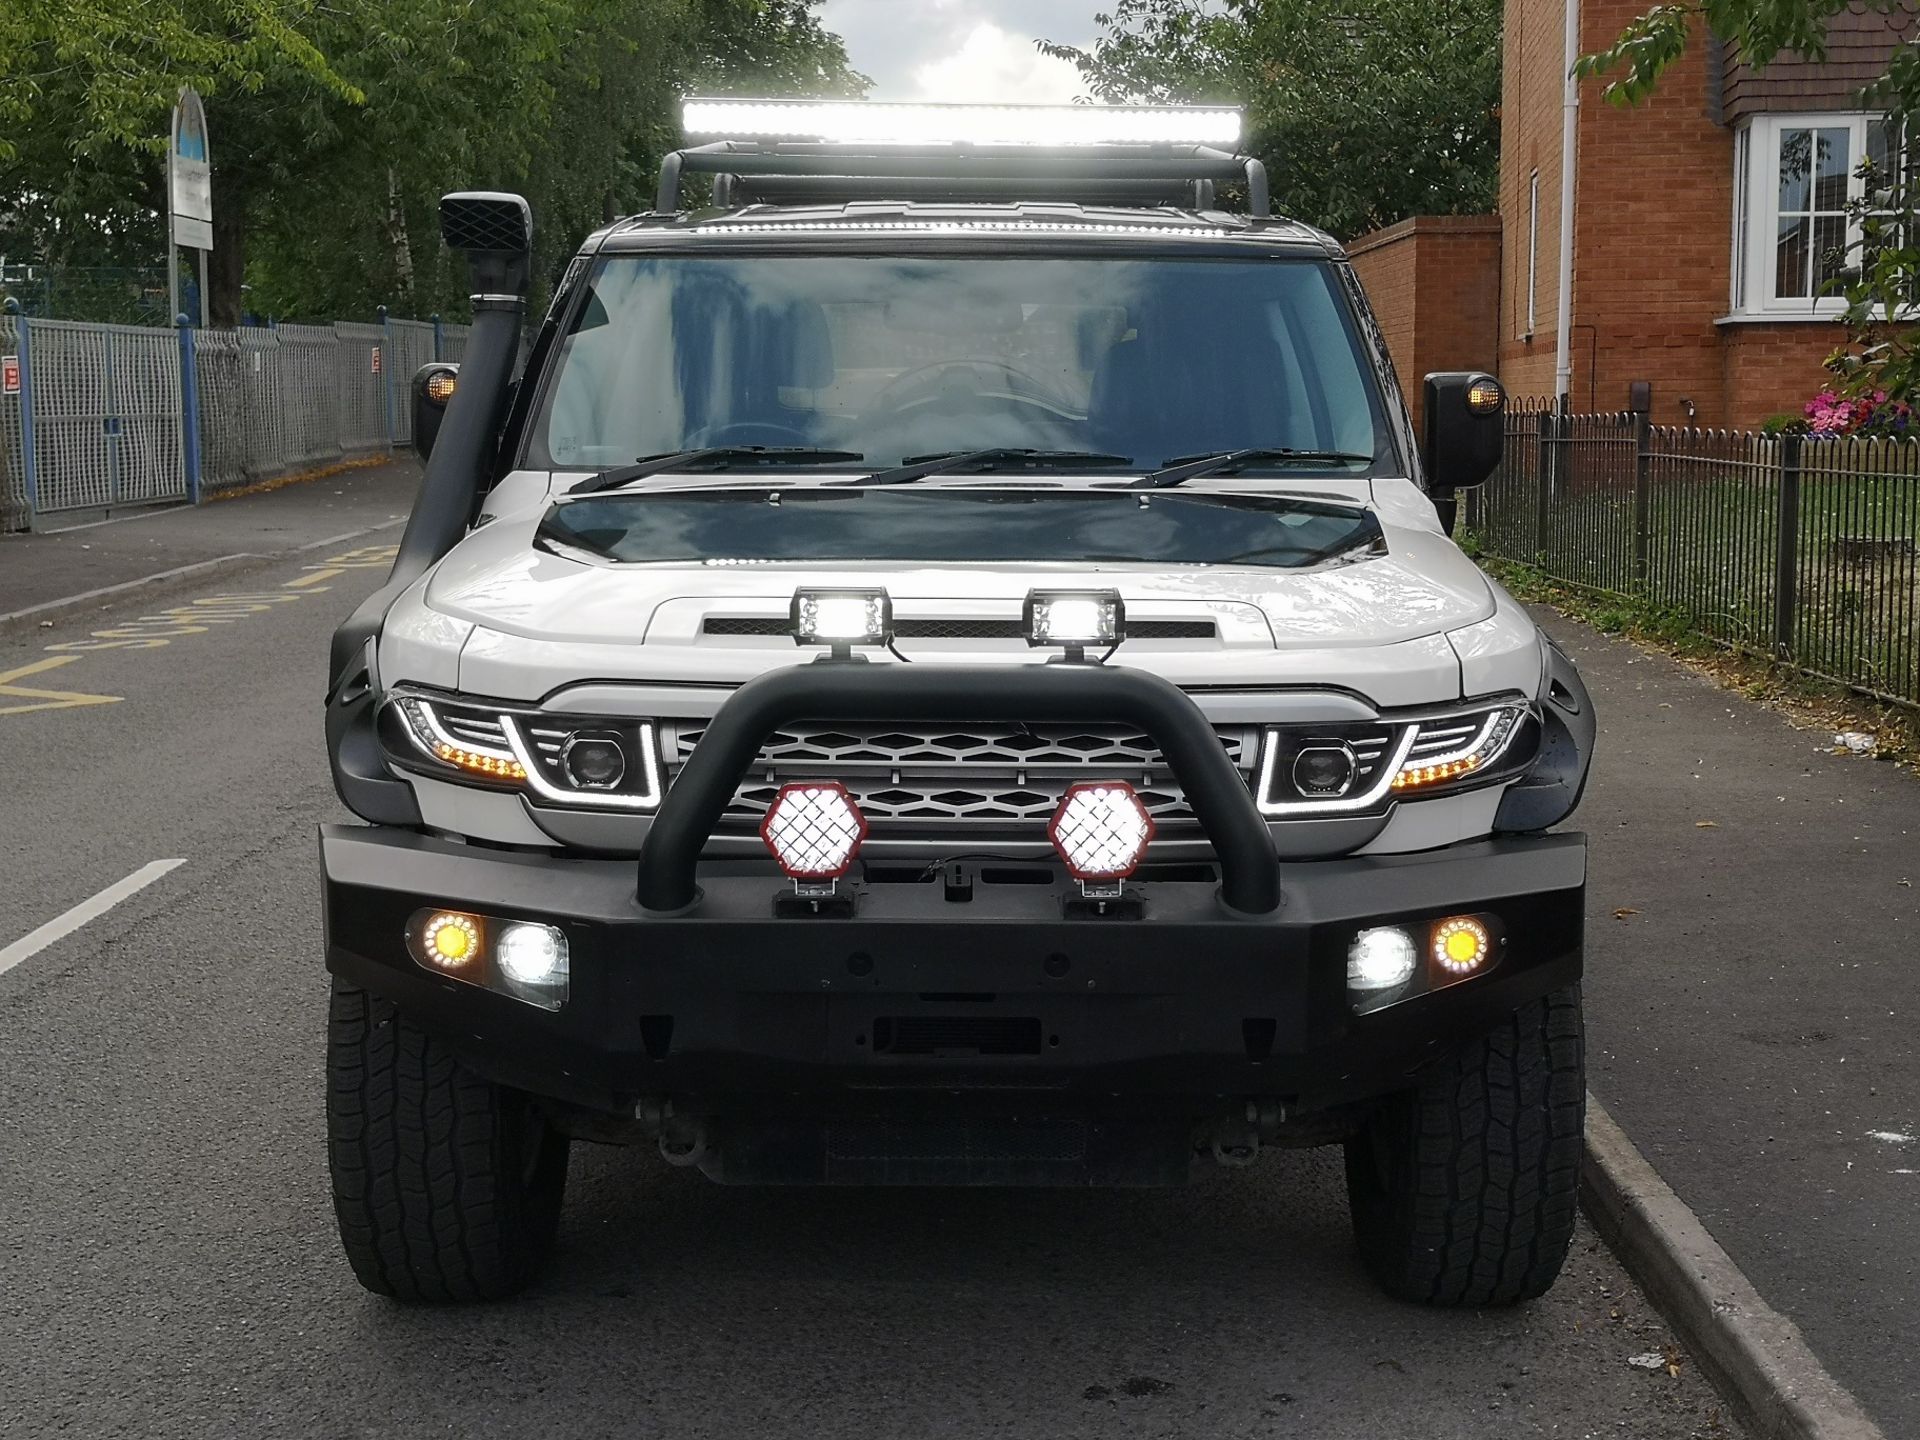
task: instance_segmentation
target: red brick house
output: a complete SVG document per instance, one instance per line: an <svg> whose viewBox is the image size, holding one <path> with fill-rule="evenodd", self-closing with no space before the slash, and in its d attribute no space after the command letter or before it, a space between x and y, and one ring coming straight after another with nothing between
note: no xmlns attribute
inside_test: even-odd
<svg viewBox="0 0 1920 1440"><path fill-rule="evenodd" d="M1651 98L1630 109L1606 103L1600 81L1582 82L1575 134L1570 395L1576 410L1631 409L1639 381L1655 422L1747 426L1798 408L1823 383L1822 361L1844 338L1833 319L1840 302L1818 294L1833 265L1828 255L1851 237L1846 204L1860 193L1859 162L1886 154L1884 126L1860 108L1860 93L1915 28L1911 10L1890 15L1855 5L1832 22L1829 57L1819 65L1784 57L1761 69L1713 37L1698 37ZM1485 260L1458 227L1484 219L1412 221L1359 239L1350 247L1391 340L1404 387L1411 393L1436 356L1495 369L1515 396L1551 396L1556 380L1565 0L1506 0L1496 319L1465 313L1447 292L1476 293L1486 285ZM1651 0L1582 0L1581 51L1605 47Z"/></svg>

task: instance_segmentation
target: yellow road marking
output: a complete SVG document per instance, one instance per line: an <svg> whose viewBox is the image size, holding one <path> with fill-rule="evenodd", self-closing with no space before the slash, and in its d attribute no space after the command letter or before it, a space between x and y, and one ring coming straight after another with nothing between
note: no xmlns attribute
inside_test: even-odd
<svg viewBox="0 0 1920 1440"><path fill-rule="evenodd" d="M297 579L285 582L286 588L302 588L318 584L323 581L331 579L345 573L345 567L336 566L318 569Z"/></svg>
<svg viewBox="0 0 1920 1440"><path fill-rule="evenodd" d="M67 665L82 657L78 655L57 655L0 674L0 697L28 699L38 703L22 705L0 706L0 715L27 713L33 711L75 708L121 702L125 697L45 690L15 685L10 682Z"/></svg>
<svg viewBox="0 0 1920 1440"><path fill-rule="evenodd" d="M72 663L92 651L161 648L182 637L207 633L212 626L230 624L330 589L321 583L353 570L378 568L390 564L399 550L395 545L357 547L302 568L310 572L264 591L216 593L90 632L90 638L44 646L49 658L0 674L0 699L21 699L32 703L0 706L0 716L117 703L126 697L38 689L9 683Z"/></svg>

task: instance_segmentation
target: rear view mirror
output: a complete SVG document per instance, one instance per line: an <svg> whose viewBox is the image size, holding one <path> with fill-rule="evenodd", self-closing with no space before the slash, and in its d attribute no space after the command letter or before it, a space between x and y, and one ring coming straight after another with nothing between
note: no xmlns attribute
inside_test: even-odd
<svg viewBox="0 0 1920 1440"><path fill-rule="evenodd" d="M415 374L411 386L412 446L423 461L429 457L456 387L458 364L435 362L421 367Z"/></svg>
<svg viewBox="0 0 1920 1440"><path fill-rule="evenodd" d="M1500 462L1504 448L1505 391L1496 378L1481 372L1438 372L1425 376L1423 454L1427 487L1445 531L1451 534L1457 509L1457 491L1483 484Z"/></svg>
<svg viewBox="0 0 1920 1440"><path fill-rule="evenodd" d="M1451 496L1455 491L1483 484L1500 462L1503 453L1506 395L1496 378L1481 372L1443 372L1426 375L1424 387L1424 458L1428 492L1434 496Z"/></svg>

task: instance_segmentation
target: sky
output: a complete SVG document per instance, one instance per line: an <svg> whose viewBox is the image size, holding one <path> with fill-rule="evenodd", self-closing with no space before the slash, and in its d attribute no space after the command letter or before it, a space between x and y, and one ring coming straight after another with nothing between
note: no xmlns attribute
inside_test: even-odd
<svg viewBox="0 0 1920 1440"><path fill-rule="evenodd" d="M1104 0L826 0L820 13L826 26L843 36L853 66L876 81L870 98L900 101L970 101L986 103L1069 103L1084 93L1078 72L1071 64L1041 55L1032 44L1037 37L1084 46L1095 37L1094 13L1111 6Z"/></svg>

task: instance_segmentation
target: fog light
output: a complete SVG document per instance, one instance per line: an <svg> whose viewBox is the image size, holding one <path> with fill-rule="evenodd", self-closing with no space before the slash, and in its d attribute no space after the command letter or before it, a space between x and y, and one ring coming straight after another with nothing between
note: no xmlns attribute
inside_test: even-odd
<svg viewBox="0 0 1920 1440"><path fill-rule="evenodd" d="M568 981L569 961L567 940L557 928L543 924L516 922L502 925L495 946L495 962L503 977L513 985L547 992L564 991Z"/></svg>
<svg viewBox="0 0 1920 1440"><path fill-rule="evenodd" d="M482 947L479 926L474 918L463 914L447 912L433 915L426 923L421 933L424 954L433 965L452 970L461 969L480 960Z"/></svg>
<svg viewBox="0 0 1920 1440"><path fill-rule="evenodd" d="M568 779L576 788L591 790L613 790L625 776L626 758L619 736L605 732L579 732L569 738L562 747L561 760Z"/></svg>
<svg viewBox="0 0 1920 1440"><path fill-rule="evenodd" d="M1450 976L1462 976L1474 973L1485 965L1491 953L1492 939L1487 926L1473 916L1447 918L1434 928L1432 944L1432 956L1435 963Z"/></svg>
<svg viewBox="0 0 1920 1440"><path fill-rule="evenodd" d="M1347 969L1348 987L1353 991L1372 992L1395 989L1412 979L1417 963L1417 950L1413 938L1404 930L1389 927L1365 930L1356 936L1350 948Z"/></svg>
<svg viewBox="0 0 1920 1440"><path fill-rule="evenodd" d="M1301 796L1313 798L1337 798L1345 795L1351 788L1358 773L1358 760L1352 748L1343 742L1313 744L1297 752L1292 771L1295 785Z"/></svg>
<svg viewBox="0 0 1920 1440"><path fill-rule="evenodd" d="M1049 837L1068 870L1091 898L1119 895L1121 883L1138 868L1156 831L1153 818L1131 785L1123 781L1075 783L1068 787L1048 826Z"/></svg>
<svg viewBox="0 0 1920 1440"><path fill-rule="evenodd" d="M794 881L799 894L832 894L835 882L850 871L867 832L867 822L845 786L835 781L820 781L783 784L768 810L761 826L761 837L781 870Z"/></svg>

